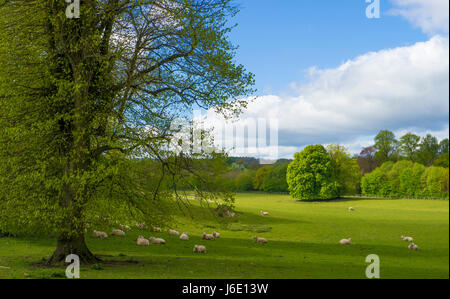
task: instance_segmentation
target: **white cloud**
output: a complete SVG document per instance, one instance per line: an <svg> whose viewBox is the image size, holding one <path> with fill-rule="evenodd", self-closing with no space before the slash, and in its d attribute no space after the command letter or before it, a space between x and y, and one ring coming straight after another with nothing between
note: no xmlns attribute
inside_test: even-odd
<svg viewBox="0 0 450 299"><path fill-rule="evenodd" d="M449 24L449 0L391 0L395 7L389 12L392 14L402 16L410 21L413 25L422 29L424 33L432 35L437 34L448 34Z"/></svg>
<svg viewBox="0 0 450 299"><path fill-rule="evenodd" d="M346 145L355 153L360 151L361 147L369 145L375 134L382 129L388 129L397 132L407 129L414 132L434 131L444 136L448 134L449 100L449 39L437 36L426 42L420 42L408 47L402 47L369 53L348 61L337 68L321 70L311 68L311 82L306 85L295 85L299 96L293 97L284 97L273 95L259 97L255 102L249 104L238 123L244 125L253 120L263 118L268 119L275 118L279 120L279 157L290 157L296 151L309 144L319 144L340 143ZM218 123L213 111L209 111L209 122L213 125ZM271 156L264 152L263 156Z"/></svg>

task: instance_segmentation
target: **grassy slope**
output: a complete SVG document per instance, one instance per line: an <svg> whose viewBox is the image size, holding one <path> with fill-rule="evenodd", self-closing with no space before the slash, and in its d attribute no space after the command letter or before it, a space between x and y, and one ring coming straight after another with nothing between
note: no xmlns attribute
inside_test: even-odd
<svg viewBox="0 0 450 299"><path fill-rule="evenodd" d="M113 237L106 240L89 239L88 244L95 253L106 255L103 260L115 260L114 264L102 265L103 270L81 267L82 278L365 278L366 256L370 254L379 254L381 261L381 278L449 278L449 201L393 200L362 200L352 199L318 203L297 202L284 195L240 194L237 201L238 211L243 212L237 219L215 221L205 209L192 208L193 218L178 216L177 230L190 232L191 240L186 242L161 234L168 242L166 246L136 247L135 240L140 233L148 237L153 233L144 233L135 229L124 238ZM49 239L8 239L0 239L0 266L6 266L11 269L0 269L0 278L48 278L64 276L64 269L42 269L32 265L51 254L56 242ZM401 234L413 236L422 250L413 253L407 249L408 244L400 240ZM204 241L200 239L201 232L221 231L222 238L215 241ZM193 244L205 244L208 249L207 255L197 255L192 253ZM270 242L265 245L254 244L251 238L256 235L266 237ZM354 244L350 246L340 246L338 240L352 236ZM259 216L259 210L270 211L270 217ZM353 206L357 211L348 212L348 206Z"/></svg>

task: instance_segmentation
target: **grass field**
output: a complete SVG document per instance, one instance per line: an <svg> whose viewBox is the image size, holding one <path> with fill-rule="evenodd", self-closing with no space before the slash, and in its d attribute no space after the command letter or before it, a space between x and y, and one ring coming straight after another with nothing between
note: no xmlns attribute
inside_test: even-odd
<svg viewBox="0 0 450 299"><path fill-rule="evenodd" d="M376 253L381 259L381 278L449 278L449 201L350 199L344 199L328 202L296 202L286 195L241 194L237 197L236 210L243 213L234 219L215 220L209 211L200 207L194 201L192 211L194 218L179 215L175 229L189 233L190 241L184 242L175 237L169 237L167 233L157 234L133 230L124 237L111 237L105 240L88 238L88 244L92 251L102 256L105 264L81 268L81 278L290 278L349 278L364 279L366 266L365 257ZM0 242L0 278L64 278L65 268L42 268L35 265L50 256L55 246L55 241L50 239L16 238L2 238ZM148 247L137 247L134 242L140 233L147 237L159 235L168 241L166 245L152 245ZM408 251L408 243L400 240L401 235L413 236L421 250L416 252ZM210 233L214 230L221 232L221 238L214 241L202 241L200 235L205 231ZM192 249L195 244L205 244L208 250L206 255L193 254ZM251 238L256 235L267 238L269 242L265 245L255 244ZM354 244L349 246L338 245L338 240L352 237ZM270 217L259 216L260 210L270 211ZM355 208L354 212L347 211L350 206Z"/></svg>

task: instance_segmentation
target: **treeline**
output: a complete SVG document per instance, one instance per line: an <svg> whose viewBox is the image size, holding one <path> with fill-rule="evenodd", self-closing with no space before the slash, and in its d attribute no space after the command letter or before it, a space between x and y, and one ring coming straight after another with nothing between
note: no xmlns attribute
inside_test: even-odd
<svg viewBox="0 0 450 299"><path fill-rule="evenodd" d="M407 133L397 140L393 132L386 130L381 130L374 139L375 144L363 149L358 157L358 163L363 175L373 171L384 163L389 161L394 162L405 160L421 164L428 167L433 166L449 168L449 139L447 138L438 143L438 139L430 134L422 138L412 133Z"/></svg>
<svg viewBox="0 0 450 299"><path fill-rule="evenodd" d="M288 188L286 180L286 176L287 168L290 162L289 160L279 160L273 165L267 165L253 164L253 168L248 169L239 167L238 165L243 165L238 162L234 163L230 166L232 170L224 177L224 182L230 190L238 192L256 191L271 192L288 192Z"/></svg>
<svg viewBox="0 0 450 299"><path fill-rule="evenodd" d="M294 160L280 159L273 165L261 165L257 158L221 157L210 160L196 160L197 168L204 169L205 173L214 174L209 176L214 186L219 186L224 189L236 192L246 192L255 191L281 193L290 193L300 199L328 199L346 195L364 194L369 195L401 197L448 197L448 191L449 140L445 139L440 142L433 135L428 135L423 138L411 133L407 133L398 140L392 132L383 129L374 139L374 145L363 149L359 155L352 156L344 146L332 144L326 147L320 146L308 146L301 152L296 154ZM190 173L185 173L185 183L178 186L187 189L205 189L206 185ZM291 179L289 179L289 169L291 169Z"/></svg>
<svg viewBox="0 0 450 299"><path fill-rule="evenodd" d="M449 172L448 168L433 166L427 167L421 164L410 161L400 161L398 162L387 162L362 178L361 186L363 195L373 195L395 197L421 197L444 198L449 198Z"/></svg>

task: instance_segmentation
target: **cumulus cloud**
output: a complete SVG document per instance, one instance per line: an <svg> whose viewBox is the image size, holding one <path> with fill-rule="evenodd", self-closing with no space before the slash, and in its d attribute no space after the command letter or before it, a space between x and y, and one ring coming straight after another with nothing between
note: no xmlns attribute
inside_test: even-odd
<svg viewBox="0 0 450 299"><path fill-rule="evenodd" d="M420 42L408 47L402 47L369 53L348 61L337 68L323 70L312 68L310 72L311 79L309 85L294 85L299 96L285 97L274 95L262 96L250 104L237 123L241 126L245 126L257 119L277 119L279 143L278 152L279 157L291 157L294 152L309 144L320 144L339 143L347 145L353 153L359 152L362 147L371 144L374 135L381 129L387 129L400 133L406 129L415 132L437 132L442 135L448 134L449 100L449 38L437 36L426 42ZM220 122L220 118L212 111L208 111L206 122L213 126ZM260 154L265 157L274 156L270 154L270 147ZM235 133L235 138L246 138L241 134Z"/></svg>
<svg viewBox="0 0 450 299"><path fill-rule="evenodd" d="M391 0L391 1L395 7L389 12L393 15L401 16L409 20L413 25L422 29L424 33L432 35L437 34L448 34L449 24L449 0Z"/></svg>

